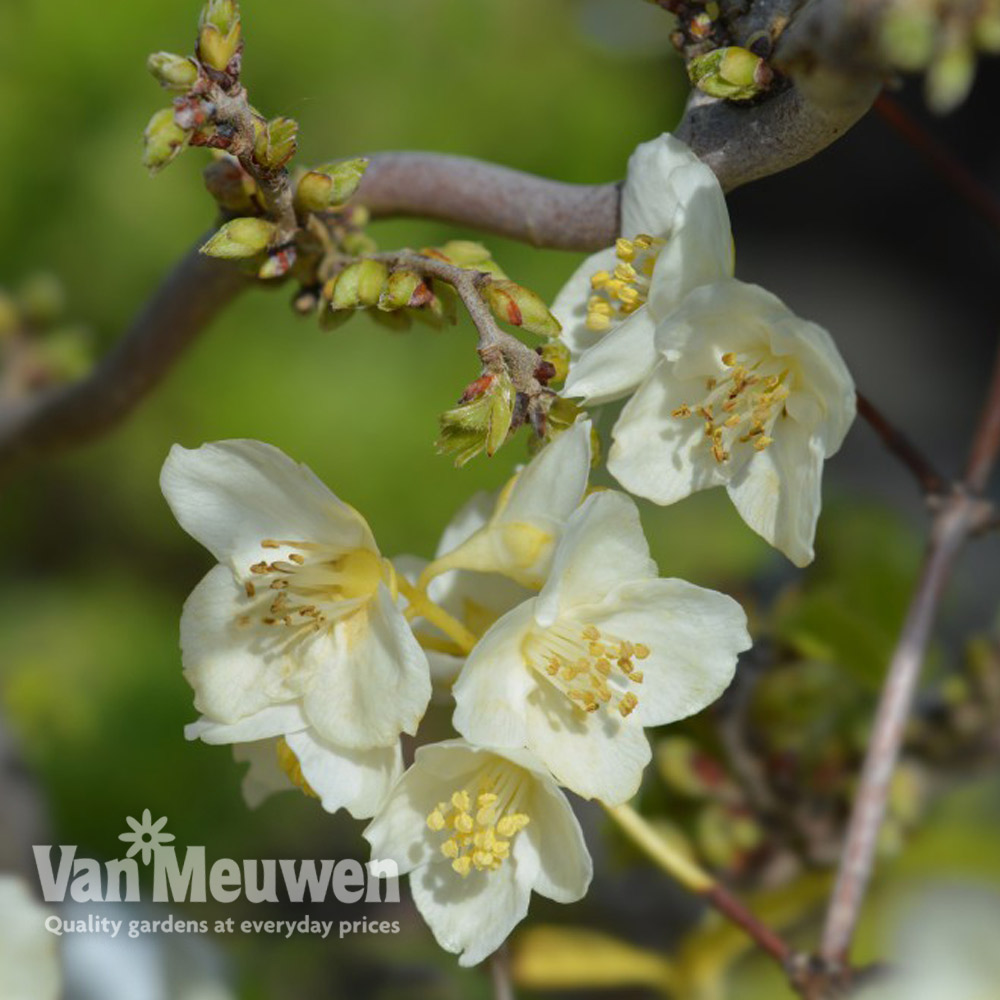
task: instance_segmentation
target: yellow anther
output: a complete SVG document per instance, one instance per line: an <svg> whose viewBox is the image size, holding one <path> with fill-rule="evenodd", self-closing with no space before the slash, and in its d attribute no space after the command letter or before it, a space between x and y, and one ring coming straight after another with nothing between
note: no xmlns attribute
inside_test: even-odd
<svg viewBox="0 0 1000 1000"><path fill-rule="evenodd" d="M451 798L451 802L454 808L462 812L467 812L470 808L471 804L471 800L467 791L463 790L454 792Z"/></svg>
<svg viewBox="0 0 1000 1000"><path fill-rule="evenodd" d="M623 718L631 714L637 706L638 700L634 693L629 692L624 695L619 703L618 709Z"/></svg>
<svg viewBox="0 0 1000 1000"><path fill-rule="evenodd" d="M641 643L636 643L634 649L634 654L637 659L646 659L650 655L650 651L649 647Z"/></svg>
<svg viewBox="0 0 1000 1000"><path fill-rule="evenodd" d="M754 449L759 452L764 451L769 445L773 443L773 438L764 435L757 438L754 442Z"/></svg>
<svg viewBox="0 0 1000 1000"><path fill-rule="evenodd" d="M635 258L638 247L630 240L623 238L618 238L615 245L616 255L620 260L628 262Z"/></svg>
<svg viewBox="0 0 1000 1000"><path fill-rule="evenodd" d="M461 856L452 861L452 868L460 875L464 878L470 873L474 859L468 856Z"/></svg>
<svg viewBox="0 0 1000 1000"><path fill-rule="evenodd" d="M439 832L445 828L445 819L443 813L440 808L435 808L428 816L426 821L429 828L435 832Z"/></svg>
<svg viewBox="0 0 1000 1000"><path fill-rule="evenodd" d="M594 625L588 625L581 632L582 637L590 641L595 641L600 639L601 635L599 630Z"/></svg>

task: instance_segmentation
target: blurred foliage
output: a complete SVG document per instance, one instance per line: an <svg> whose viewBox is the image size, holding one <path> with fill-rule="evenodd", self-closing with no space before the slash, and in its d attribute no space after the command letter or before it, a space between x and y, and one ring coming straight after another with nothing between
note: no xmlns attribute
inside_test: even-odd
<svg viewBox="0 0 1000 1000"><path fill-rule="evenodd" d="M264 438L305 463L368 517L384 552L429 555L454 509L475 489L497 487L524 453L522 442L460 471L433 452L437 417L478 373L472 324L393 335L362 316L326 335L290 310L287 291L251 293L221 317L128 424L100 442L31 470L3 495L0 536L9 568L0 581L0 700L51 800L55 842L78 844L96 856L116 856L125 815L166 814L180 843L202 844L216 857L363 857L358 824L290 794L248 816L239 795L239 773L226 748L186 743L180 733L194 715L177 648L178 610L212 559L173 522L157 486L158 471L170 446L229 437ZM501 2L348 0L246 0L244 78L261 112L297 118L303 163L318 163L380 149L421 148L464 153L575 182L620 177L631 148L675 122L687 87L681 64L667 57L669 24L638 1L631 35L624 0L505 0ZM193 150L153 179L140 164L142 128L163 97L145 71L146 54L162 49L188 51L199 4L120 0L101 6L7 0L0 5L0 130L7 153L0 162L0 285L13 288L42 268L59 274L74 316L87 319L102 349L112 342L172 262L214 225L213 205L200 180L207 155ZM720 490L667 509L642 510L662 573L734 592L790 663L818 663L819 688L797 673L793 707L814 707L796 718L843 722L833 705L871 698L905 603L918 552L913 537L886 513L834 505L820 526L821 558L792 590L788 567L743 525ZM362 935L320 945L311 939L234 938L225 942L246 1000L303 996L488 997L486 977L458 969L407 905L399 906L404 932L390 941ZM951 865L1000 878L986 841L980 805L947 806L893 863L899 876L913 877ZM430 223L406 220L372 227L381 247L433 246L455 238L484 238L499 264L550 298L580 259ZM644 878L639 896L617 899L605 880L571 917L627 936L664 886ZM734 960L744 952L730 929L708 924L683 946L679 960L693 970L712 955ZM754 959L741 974L735 1000L783 996L769 968ZM653 788L649 803L664 811L673 794ZM840 674L851 679L849 690L825 701ZM702 722L688 732L711 745ZM615 880L623 869L598 856ZM534 901L543 919L558 908Z"/></svg>

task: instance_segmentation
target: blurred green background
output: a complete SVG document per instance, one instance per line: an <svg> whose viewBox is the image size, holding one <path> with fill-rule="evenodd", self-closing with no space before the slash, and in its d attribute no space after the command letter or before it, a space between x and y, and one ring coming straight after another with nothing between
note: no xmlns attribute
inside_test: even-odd
<svg viewBox="0 0 1000 1000"><path fill-rule="evenodd" d="M195 717L182 675L176 633L181 602L212 561L173 521L157 487L158 471L170 446L233 437L263 438L308 463L338 494L366 514L384 553L429 555L453 510L472 490L499 485L524 456L523 438L458 472L433 452L437 418L477 373L473 331L467 321L441 332L387 333L361 316L330 335L291 314L288 290L250 293L219 319L129 422L100 442L28 470L0 497L0 537L7 568L0 580L0 705L48 799L56 843L74 843L94 856L115 857L126 815L166 815L180 843L205 844L210 857L364 857L357 824L289 794L247 813L229 750L184 742L181 727ZM305 0L246 0L244 80L259 109L299 120L301 164L394 147L455 151L575 182L620 178L632 147L675 123L687 91L681 65L667 56L669 23L648 5L627 1ZM51 269L65 283L69 316L91 326L98 353L111 343L175 259L213 223L213 207L199 176L208 154L190 150L154 179L140 167L141 132L150 114L167 100L143 69L147 52L192 49L198 4L113 0L98 6L62 1L1 0L0 16L0 286L13 287L32 272ZM404 934L390 940L359 936L341 942L220 940L241 997L486 996L487 981L436 950L425 927L403 906ZM918 536L883 512L841 502L834 468L821 543L842 552L845 583L806 574L817 586L787 628L861 671L868 688L885 660L919 553ZM792 575L739 521L722 496L710 493L644 516L663 573L730 590L760 611ZM484 237L508 274L551 297L580 258ZM421 246L480 235L420 221L373 226L381 247ZM575 911L539 906L552 919L608 927L623 904L607 887L622 870L609 862L603 891ZM745 974L731 997L779 997L773 976ZM973 838L981 820L949 820L930 837ZM909 870L934 871L939 851L924 845ZM962 847L963 865L978 856L999 875L996 853ZM592 841L601 831L599 816L586 814Z"/></svg>

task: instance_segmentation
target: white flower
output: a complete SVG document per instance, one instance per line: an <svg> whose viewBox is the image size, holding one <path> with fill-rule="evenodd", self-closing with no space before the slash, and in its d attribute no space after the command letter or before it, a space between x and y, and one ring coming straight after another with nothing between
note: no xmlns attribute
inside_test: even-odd
<svg viewBox="0 0 1000 1000"><path fill-rule="evenodd" d="M837 452L856 414L854 383L830 335L822 327L796 317L779 299L759 287L729 279L696 290L656 332L660 362L625 407L615 427L607 468L626 490L660 504L670 504L698 490L723 484L745 522L800 567L813 560L813 541L821 504L821 474L824 460Z"/></svg>
<svg viewBox="0 0 1000 1000"><path fill-rule="evenodd" d="M325 810L332 813L342 808L358 819L369 819L403 770L401 749L398 741L391 746L360 750L340 747L322 739L307 724L298 705L288 705L265 710L234 725L223 725L204 718L186 727L186 737L212 744L233 743L234 759L250 763L242 784L243 797L250 808L256 808L271 794L296 788L318 799Z"/></svg>
<svg viewBox="0 0 1000 1000"><path fill-rule="evenodd" d="M564 794L534 758L523 750L491 750L456 740L418 748L415 761L389 795L363 836L371 843L373 859L395 861L400 873L409 873L413 900L444 950L461 954L460 965L476 965L500 946L518 922L526 916L532 890L558 902L569 903L584 897L592 877L592 864L579 825Z"/></svg>
<svg viewBox="0 0 1000 1000"><path fill-rule="evenodd" d="M473 531L452 549L441 554L427 569L420 580L424 584L444 571L462 569L503 574L529 588L537 589L544 579L563 525L585 496L590 466L590 420L580 420L545 448L505 486L485 524ZM456 538L465 529L458 528Z"/></svg>
<svg viewBox="0 0 1000 1000"><path fill-rule="evenodd" d="M552 311L563 325L563 337L573 357L564 393L595 404L624 396L638 385L658 360L653 341L657 324L671 313L692 289L733 274L732 237L724 195L713 172L680 141L667 134L637 147L630 160L622 195L621 236L616 245L587 258L556 298Z"/></svg>
<svg viewBox="0 0 1000 1000"><path fill-rule="evenodd" d="M61 993L60 982L61 978L56 938L44 928L46 919L51 914L33 898L24 879L10 874L0 874L0 999L5 1000L55 1000Z"/></svg>
<svg viewBox="0 0 1000 1000"><path fill-rule="evenodd" d="M470 655L455 687L455 728L470 742L502 748L526 747L539 757L558 781L580 795L614 805L628 800L637 789L651 752L642 727L668 723L698 712L721 695L733 676L738 653L751 645L742 608L727 596L674 579L659 579L641 528L635 504L625 495L608 491L591 496L571 518L554 557L551 574L540 594L509 612L488 631Z"/></svg>
<svg viewBox="0 0 1000 1000"><path fill-rule="evenodd" d="M188 450L174 446L160 476L163 491L179 523L220 560L186 601L181 622L181 643L185 674L195 690L195 707L213 722L232 725L279 705L298 712L318 738L346 751L395 746L401 732L415 733L431 695L427 661L394 599L392 567L380 556L365 519L331 493L306 467L295 463L275 447L253 441L227 441ZM272 729L259 737L297 731L290 728Z"/></svg>

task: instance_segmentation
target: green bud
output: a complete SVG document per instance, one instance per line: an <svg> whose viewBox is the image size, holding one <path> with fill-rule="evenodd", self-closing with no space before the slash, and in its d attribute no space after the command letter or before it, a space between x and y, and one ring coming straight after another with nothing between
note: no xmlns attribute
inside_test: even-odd
<svg viewBox="0 0 1000 1000"><path fill-rule="evenodd" d="M224 259L238 259L251 257L265 250L276 233L277 228L276 224L266 219L257 217L236 218L225 223L200 249L200 253Z"/></svg>
<svg viewBox="0 0 1000 1000"><path fill-rule="evenodd" d="M330 309L335 310L354 309L360 306L360 295L359 288L361 276L361 262L355 262L350 264L327 282L323 290L323 295L330 303Z"/></svg>
<svg viewBox="0 0 1000 1000"><path fill-rule="evenodd" d="M773 80L773 73L763 59L746 49L736 46L728 46L692 58L687 67L690 80L699 90L713 97L738 101L749 100L764 92Z"/></svg>
<svg viewBox="0 0 1000 1000"><path fill-rule="evenodd" d="M39 273L28 277L19 289L17 297L22 320L29 325L36 328L49 326L61 316L65 308L65 293L62 283L53 274Z"/></svg>
<svg viewBox="0 0 1000 1000"><path fill-rule="evenodd" d="M1000 54L1000 0L988 0L984 4L974 26L974 36L977 45L982 51L993 54Z"/></svg>
<svg viewBox="0 0 1000 1000"><path fill-rule="evenodd" d="M908 5L890 5L883 16L880 26L880 45L882 53L892 66L903 71L917 71L923 69L930 61L934 50L938 27L937 18L930 9Z"/></svg>
<svg viewBox="0 0 1000 1000"><path fill-rule="evenodd" d="M492 257L491 253L485 246L478 242L463 240L451 240L439 249L453 263L461 267L470 268L476 268L480 265L489 263Z"/></svg>
<svg viewBox="0 0 1000 1000"><path fill-rule="evenodd" d="M254 147L255 158L261 165L270 170L278 170L290 160L296 151L298 125L295 120L284 117L278 117L266 123L261 123L256 135Z"/></svg>
<svg viewBox="0 0 1000 1000"><path fill-rule="evenodd" d="M246 215L259 211L261 206L257 198L258 188L252 177L244 171L238 162L230 157L222 157L211 162L203 171L203 178L206 188L220 207L228 212Z"/></svg>
<svg viewBox="0 0 1000 1000"><path fill-rule="evenodd" d="M359 263L358 296L362 307L376 306L387 283L388 271L387 265L380 261L368 259Z"/></svg>
<svg viewBox="0 0 1000 1000"><path fill-rule="evenodd" d="M354 231L349 231L341 237L340 244L344 252L353 256L360 256L377 252L377 245L373 239L364 232Z"/></svg>
<svg viewBox="0 0 1000 1000"><path fill-rule="evenodd" d="M550 337L557 336L561 330L561 325L551 313L543 300L535 293L509 280L494 280L483 288L482 295L496 317L503 322L522 328L529 332Z"/></svg>
<svg viewBox="0 0 1000 1000"><path fill-rule="evenodd" d="M329 208L333 186L332 178L326 174L315 171L309 171L302 176L298 182L295 193L295 206L300 213L314 212L321 212Z"/></svg>
<svg viewBox="0 0 1000 1000"><path fill-rule="evenodd" d="M394 311L409 307L417 307L425 304L429 299L430 293L421 276L414 272L399 269L389 274L386 284L379 298L378 308L383 311Z"/></svg>
<svg viewBox="0 0 1000 1000"><path fill-rule="evenodd" d="M156 173L173 160L181 151L189 140L189 134L175 123L173 107L161 109L154 114L147 125L144 135L144 144L143 163L152 173Z"/></svg>
<svg viewBox="0 0 1000 1000"><path fill-rule="evenodd" d="M365 158L356 158L328 164L315 168L315 172L323 174L330 178L332 186L326 207L337 206L344 204L356 193L362 178L369 164L369 160Z"/></svg>
<svg viewBox="0 0 1000 1000"><path fill-rule="evenodd" d="M210 0L202 10L198 42L198 55L203 62L217 71L226 71L230 63L239 50L241 38L241 26L238 6L235 0Z"/></svg>
<svg viewBox="0 0 1000 1000"><path fill-rule="evenodd" d="M561 382L567 377L570 363L570 350L561 340L553 339L541 346L538 350L541 359L551 364L555 369L555 374L552 378L551 382Z"/></svg>
<svg viewBox="0 0 1000 1000"><path fill-rule="evenodd" d="M931 109L938 114L945 114L955 109L967 96L972 86L975 72L975 59L972 49L964 39L951 39L939 53L929 68L925 81L926 98Z"/></svg>
<svg viewBox="0 0 1000 1000"><path fill-rule="evenodd" d="M156 80L165 88L182 92L190 90L198 79L199 75L198 65L192 59L167 52L158 52L150 55L147 60L147 67Z"/></svg>
<svg viewBox="0 0 1000 1000"><path fill-rule="evenodd" d="M258 277L264 280L276 279L285 276L290 271L296 260L297 255L294 245L291 245L269 254L258 270Z"/></svg>
<svg viewBox="0 0 1000 1000"><path fill-rule="evenodd" d="M516 392L509 376L504 373L485 375L475 383L475 396L443 414L440 419L441 431L436 447L439 453L454 455L455 466L460 467L484 450L491 458L505 441L510 429Z"/></svg>

